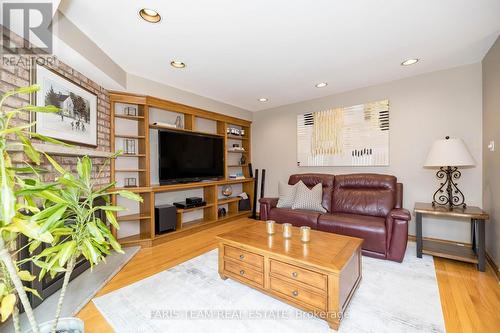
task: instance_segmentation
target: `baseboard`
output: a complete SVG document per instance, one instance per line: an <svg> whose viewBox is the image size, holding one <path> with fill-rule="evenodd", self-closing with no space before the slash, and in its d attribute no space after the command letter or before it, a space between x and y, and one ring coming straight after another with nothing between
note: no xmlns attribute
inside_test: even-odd
<svg viewBox="0 0 500 333"><path fill-rule="evenodd" d="M486 260L492 269L497 280L500 284L500 272L499 268L494 261L487 251L486 252ZM424 240L429 240L437 242L452 244L456 244L470 248L472 246L470 243L466 243L454 241L439 239L427 237L423 237ZM408 235L408 240L411 241L415 242L416 240L416 236L412 235Z"/></svg>
<svg viewBox="0 0 500 333"><path fill-rule="evenodd" d="M500 272L499 268L496 264L493 259L489 254L490 253L486 252L486 259L489 264L493 270L496 277L498 283L500 283Z"/></svg>

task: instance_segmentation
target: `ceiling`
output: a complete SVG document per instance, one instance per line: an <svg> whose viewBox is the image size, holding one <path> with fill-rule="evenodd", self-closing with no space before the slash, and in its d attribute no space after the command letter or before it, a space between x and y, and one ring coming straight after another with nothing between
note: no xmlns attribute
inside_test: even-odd
<svg viewBox="0 0 500 333"><path fill-rule="evenodd" d="M134 1L112 0L68 0L61 11L127 72L252 111L260 110L438 70L480 61L500 33L500 0L336 0L254 0L250 1L232 0ZM159 24L146 23L139 18L138 11L143 7L157 10L163 16ZM170 61L176 59L185 62L188 66L182 70L171 68ZM416 65L404 67L399 64L404 60L415 57L422 59ZM328 81L328 87L317 89L314 84ZM265 103L258 102L263 97L270 99Z"/></svg>

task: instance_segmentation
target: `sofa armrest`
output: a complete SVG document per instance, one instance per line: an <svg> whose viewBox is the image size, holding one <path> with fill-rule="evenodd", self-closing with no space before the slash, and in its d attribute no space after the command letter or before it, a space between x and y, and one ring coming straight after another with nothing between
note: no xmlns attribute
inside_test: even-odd
<svg viewBox="0 0 500 333"><path fill-rule="evenodd" d="M393 218L394 219L409 221L411 220L411 216L409 211L406 209L400 208L396 208L398 209L394 209L389 212L389 216Z"/></svg>
<svg viewBox="0 0 500 333"><path fill-rule="evenodd" d="M394 261L401 262L404 257L407 245L408 237L408 222L412 219L409 211L401 208L397 208L390 211L386 219L387 239L387 243L386 258Z"/></svg>
<svg viewBox="0 0 500 333"><path fill-rule="evenodd" d="M263 220L267 220L269 215L270 210L275 207L276 207L278 200L278 198L262 198L259 200L260 206L260 219Z"/></svg>

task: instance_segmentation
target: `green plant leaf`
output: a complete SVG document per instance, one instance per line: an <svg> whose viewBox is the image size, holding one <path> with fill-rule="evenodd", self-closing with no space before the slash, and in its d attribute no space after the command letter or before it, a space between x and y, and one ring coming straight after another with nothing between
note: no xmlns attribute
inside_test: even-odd
<svg viewBox="0 0 500 333"><path fill-rule="evenodd" d="M30 254L34 252L41 244L43 242L39 241L32 241L28 248Z"/></svg>
<svg viewBox="0 0 500 333"><path fill-rule="evenodd" d="M128 209L122 206L113 206L109 205L111 206L99 206L95 207L96 210L113 211L123 211Z"/></svg>
<svg viewBox="0 0 500 333"><path fill-rule="evenodd" d="M16 298L15 294L9 294L2 298L2 299L0 307L1 318L2 322L5 322L12 313L16 302Z"/></svg>
<svg viewBox="0 0 500 333"><path fill-rule="evenodd" d="M74 147L74 145L69 144L53 138L42 135L41 134L32 132L31 135L32 136L37 138L45 142L47 142L65 146L68 147Z"/></svg>
<svg viewBox="0 0 500 333"><path fill-rule="evenodd" d="M13 232L19 232L32 239L41 241L47 243L52 243L53 239L52 235L47 231L40 234L40 226L36 222L24 220L19 218L14 218L12 223L8 226L2 229Z"/></svg>
<svg viewBox="0 0 500 333"><path fill-rule="evenodd" d="M33 112L46 113L55 113L60 111L61 109L53 105L42 106L38 106L28 105L21 108L20 109L27 111Z"/></svg>
<svg viewBox="0 0 500 333"><path fill-rule="evenodd" d="M15 208L16 200L9 177L7 172L6 167L9 166L6 160L5 155L3 150L0 150L0 205L1 203L0 212L0 220L3 220L3 224L5 225L9 223L15 215Z"/></svg>
<svg viewBox="0 0 500 333"><path fill-rule="evenodd" d="M63 215L66 211L67 207L66 205L61 205L61 207L48 217L41 227L41 231L39 232L44 232L50 229L55 224L60 221Z"/></svg>
<svg viewBox="0 0 500 333"><path fill-rule="evenodd" d="M121 253L123 254L124 252L121 247L121 246L112 235L109 235L108 238L108 240L111 246L116 252Z"/></svg>
<svg viewBox="0 0 500 333"><path fill-rule="evenodd" d="M25 153L32 161L38 165L40 164L40 154L32 145L30 141L21 132L17 132L17 136L19 139L23 144L23 148Z"/></svg>
<svg viewBox="0 0 500 333"><path fill-rule="evenodd" d="M61 174L65 174L67 171L63 168L51 157L48 154L44 153L45 156L52 166Z"/></svg>
<svg viewBox="0 0 500 333"><path fill-rule="evenodd" d="M7 291L7 287L5 283L4 282L0 282L0 299L5 295Z"/></svg>
<svg viewBox="0 0 500 333"><path fill-rule="evenodd" d="M34 194L35 196L46 199L54 203L61 204L66 204L67 202L66 200L57 194L56 193L55 191L43 190L45 191L38 192Z"/></svg>
<svg viewBox="0 0 500 333"><path fill-rule="evenodd" d="M64 243L62 248L60 252L59 263L59 264L62 268L70 258L75 255L76 246L76 242L72 240L73 241L68 241Z"/></svg>
<svg viewBox="0 0 500 333"><path fill-rule="evenodd" d="M46 219L57 212L58 211L63 207L65 208L64 204L60 203L59 203L42 210L38 213L30 217L31 222L32 221L38 221Z"/></svg>
<svg viewBox="0 0 500 333"><path fill-rule="evenodd" d="M37 290L27 287L24 287L25 290L31 293L40 299L42 299L42 298L39 294Z"/></svg>
<svg viewBox="0 0 500 333"><path fill-rule="evenodd" d="M80 158L77 164L77 170L80 177L84 182L89 182L91 174L91 170L92 166L91 160L88 156L84 156L80 161Z"/></svg>
<svg viewBox="0 0 500 333"><path fill-rule="evenodd" d="M89 239L85 239L83 243L84 248L88 251L88 257L87 258L91 263L96 264L99 262L99 258L100 256L95 249L91 243Z"/></svg>
<svg viewBox="0 0 500 333"><path fill-rule="evenodd" d="M95 222L92 221L87 223L87 229L89 232L93 237L96 242L100 244L105 242L105 240L101 233L101 232L97 226L96 226Z"/></svg>
<svg viewBox="0 0 500 333"><path fill-rule="evenodd" d="M26 270L21 270L23 271L19 271L18 274L19 278L23 281L27 281L29 282L33 281L36 277L35 276L30 274L30 272Z"/></svg>
<svg viewBox="0 0 500 333"><path fill-rule="evenodd" d="M120 227L114 214L112 211L105 211L106 217L108 222L119 231Z"/></svg>
<svg viewBox="0 0 500 333"><path fill-rule="evenodd" d="M139 202L143 202L143 198L138 194L134 193L130 191L125 190L121 190L116 192L117 194L127 199L128 199Z"/></svg>

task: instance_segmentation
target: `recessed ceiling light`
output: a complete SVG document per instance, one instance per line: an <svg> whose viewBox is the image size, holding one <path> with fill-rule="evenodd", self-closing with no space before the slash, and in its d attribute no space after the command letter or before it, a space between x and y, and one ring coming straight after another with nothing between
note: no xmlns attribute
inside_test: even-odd
<svg viewBox="0 0 500 333"><path fill-rule="evenodd" d="M315 85L316 88L322 88L327 86L329 84L325 82L322 82Z"/></svg>
<svg viewBox="0 0 500 333"><path fill-rule="evenodd" d="M180 61L171 61L171 63L170 63L172 67L176 68L181 69L186 67L186 64Z"/></svg>
<svg viewBox="0 0 500 333"><path fill-rule="evenodd" d="M403 66L407 66L415 64L420 60L417 58L411 58L413 59L408 59L402 62L401 65Z"/></svg>
<svg viewBox="0 0 500 333"><path fill-rule="evenodd" d="M258 101L261 102L268 102L268 98L259 98Z"/></svg>
<svg viewBox="0 0 500 333"><path fill-rule="evenodd" d="M140 17L146 21L152 23L156 23L160 22L161 18L161 17L157 11L150 9L144 8L139 11L139 13Z"/></svg>

